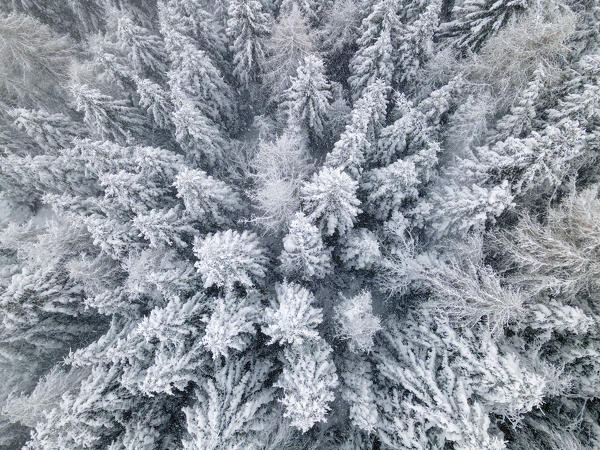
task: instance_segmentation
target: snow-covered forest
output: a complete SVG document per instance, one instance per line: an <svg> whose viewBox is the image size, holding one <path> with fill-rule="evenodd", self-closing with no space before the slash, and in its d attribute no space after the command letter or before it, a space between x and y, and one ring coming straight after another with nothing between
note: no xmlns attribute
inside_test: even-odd
<svg viewBox="0 0 600 450"><path fill-rule="evenodd" d="M600 448L600 0L0 0L0 447L8 449L250 450L323 449L573 450Z"/></svg>

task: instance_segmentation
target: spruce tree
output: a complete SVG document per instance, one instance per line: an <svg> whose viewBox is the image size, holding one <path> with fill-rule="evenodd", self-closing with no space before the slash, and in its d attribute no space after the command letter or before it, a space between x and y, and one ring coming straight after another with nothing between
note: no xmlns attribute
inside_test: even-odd
<svg viewBox="0 0 600 450"><path fill-rule="evenodd" d="M264 39L269 35L269 17L263 10L261 3L256 0L235 0L230 3L228 11L227 33L232 42L231 47L234 63L234 74L246 89L261 76L265 56Z"/></svg>

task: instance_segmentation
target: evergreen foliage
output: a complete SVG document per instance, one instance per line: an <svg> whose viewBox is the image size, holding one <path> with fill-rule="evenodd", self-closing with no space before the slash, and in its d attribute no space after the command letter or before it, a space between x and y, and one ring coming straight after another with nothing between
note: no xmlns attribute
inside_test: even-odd
<svg viewBox="0 0 600 450"><path fill-rule="evenodd" d="M600 169L600 6L593 0L0 0L0 449L380 449L600 449Z"/></svg>

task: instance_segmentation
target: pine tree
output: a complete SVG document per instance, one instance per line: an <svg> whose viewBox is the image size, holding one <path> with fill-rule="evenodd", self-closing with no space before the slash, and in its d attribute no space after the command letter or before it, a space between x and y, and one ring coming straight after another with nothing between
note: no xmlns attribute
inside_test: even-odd
<svg viewBox="0 0 600 450"><path fill-rule="evenodd" d="M177 109L190 102L208 119L216 123L227 123L233 120L232 96L232 89L226 84L220 71L213 63L210 57L204 51L197 49L189 39L177 34L177 40L173 50L170 54L171 60L171 67L167 74L169 86L171 90L172 100Z"/></svg>
<svg viewBox="0 0 600 450"><path fill-rule="evenodd" d="M295 213L300 209L300 188L313 169L312 165L309 159L305 140L300 134L289 130L272 142L261 140L258 145L258 149L251 162L251 167L254 171L254 178L256 185L256 191L252 193L252 198L256 203L259 211L258 216L253 219L268 230L279 231L293 220Z"/></svg>
<svg viewBox="0 0 600 450"><path fill-rule="evenodd" d="M464 235L470 231L483 231L487 222L492 221L513 204L513 197L510 192L508 182L488 188L475 185L460 187L452 183L446 186L441 186L427 198L417 203L410 213L413 222L418 227L424 227L426 222L427 235L436 240L446 236Z"/></svg>
<svg viewBox="0 0 600 450"><path fill-rule="evenodd" d="M398 57L395 68L396 72L394 79L396 85L403 86L410 86L414 84L422 67L433 54L433 38L438 25L441 1L434 1L421 13L417 19L403 27L400 35L396 38L399 42L397 51Z"/></svg>
<svg viewBox="0 0 600 450"><path fill-rule="evenodd" d="M336 0L329 11L327 11L321 31L320 41L322 42L321 47L328 55L341 58L344 57L350 58L352 56L351 51L360 35L360 26L364 11L361 11L359 3L354 0Z"/></svg>
<svg viewBox="0 0 600 450"><path fill-rule="evenodd" d="M355 104L352 112L350 121L331 152L327 154L325 165L342 169L348 172L353 178L358 179L364 168L365 161L371 158L371 154L376 151L378 137L385 123L387 104L387 96L389 89L382 80L376 80L366 89L363 95Z"/></svg>
<svg viewBox="0 0 600 450"><path fill-rule="evenodd" d="M121 424L126 422L127 415L144 408L144 404L139 398L133 397L123 388L118 385L119 370L115 367L93 368L92 374L83 383L77 395L69 395L63 397L60 407L51 411L43 422L38 423L26 448L42 448L46 447L65 448L77 447L82 448L93 448L105 442L109 443L123 431Z"/></svg>
<svg viewBox="0 0 600 450"><path fill-rule="evenodd" d="M496 180L500 178L509 178L512 182L512 190L517 198L532 197L543 195L553 195L557 190L568 188L568 184L584 167L595 159L594 155L590 153L586 145L586 137L585 132L578 123L568 119L560 122L555 126L549 125L539 133L534 130L527 138L521 139L511 137L504 141L498 143L490 149L486 148L482 149L487 159L486 163Z"/></svg>
<svg viewBox="0 0 600 450"><path fill-rule="evenodd" d="M491 0L467 0L455 13L457 18L450 22L444 23L440 33L445 38L452 39L453 45L463 50L469 49L473 51L479 50L488 38L499 31L513 16L524 11L531 3L527 0L502 0L498 2Z"/></svg>
<svg viewBox="0 0 600 450"><path fill-rule="evenodd" d="M388 166L376 169L365 173L360 188L366 192L366 202L367 206L366 211L379 220L386 221L392 214L400 212L405 203L418 197L418 192L419 180L417 176L417 169L412 161L408 160L398 160Z"/></svg>
<svg viewBox="0 0 600 450"><path fill-rule="evenodd" d="M285 281L276 287L276 293L277 299L271 302L271 306L265 310L265 324L262 328L263 333L270 337L269 345L278 342L283 345L289 345L298 346L319 338L319 334L316 328L322 321L322 311L311 306L315 299L312 293L299 285Z"/></svg>
<svg viewBox="0 0 600 450"><path fill-rule="evenodd" d="M131 418L126 423L124 432L108 447L110 450L123 449L140 449L149 450L158 446L167 446L171 444L172 438L170 440L168 430L172 417L169 407L176 406L159 401L149 402L149 403L133 413Z"/></svg>
<svg viewBox="0 0 600 450"><path fill-rule="evenodd" d="M50 364L65 355L71 345L78 340L88 339L102 329L103 324L94 311L86 310L83 300L85 295L84 286L69 276L69 264L85 249L88 236L84 227L64 221L49 221L46 226L37 227L31 222L18 226L14 225L4 229L0 237L2 254L15 256L14 265L9 272L10 277L0 283L0 319L3 324L0 340L0 353L8 355L17 350L24 356L27 365Z"/></svg>
<svg viewBox="0 0 600 450"><path fill-rule="evenodd" d="M84 165L88 172L95 176L104 196L104 206L113 207L115 211L138 213L165 206L172 202L172 184L183 163L181 157L170 151L149 147L122 147L108 143L102 144L87 141L83 142L66 157L79 159Z"/></svg>
<svg viewBox="0 0 600 450"><path fill-rule="evenodd" d="M2 5L1 9L7 12L19 13L28 16L34 17L50 27L58 29L62 32L71 31L76 34L78 30L69 30L69 26L74 26L73 21L69 20L69 8L62 2L51 0L47 2L43 2L38 0L12 0Z"/></svg>
<svg viewBox="0 0 600 450"><path fill-rule="evenodd" d="M44 414L48 413L53 409L59 406L62 396L66 394L72 393L78 389L82 382L90 374L86 369L78 368L70 368L69 370L62 368L54 367L45 375L39 380L32 392L28 395L11 396L7 400L2 411L5 415L9 416L13 422L19 422L30 428L34 428L37 422L43 419Z"/></svg>
<svg viewBox="0 0 600 450"><path fill-rule="evenodd" d="M307 217L312 221L318 223L321 230L327 235L332 235L337 231L341 236L353 227L356 217L360 212L359 206L360 202L356 197L357 183L348 175L338 169L324 168L319 172L314 174L311 180L303 186L301 195Z"/></svg>
<svg viewBox="0 0 600 450"><path fill-rule="evenodd" d="M164 246L156 249L147 249L140 252L130 252L123 265L127 275L124 285L127 295L131 299L143 298L145 302L149 304L154 302L158 304L177 298L184 298L192 294L195 290L199 289L200 285L193 262L180 257L175 250L165 250ZM75 271L77 265L70 270Z"/></svg>
<svg viewBox="0 0 600 450"><path fill-rule="evenodd" d="M10 109L6 104L0 103L2 109L7 112L0 113L0 157L11 155L17 156L34 155L40 153L40 149L34 140L30 138L27 134L16 127L12 118L8 113Z"/></svg>
<svg viewBox="0 0 600 450"><path fill-rule="evenodd" d="M374 385L372 380L374 371L370 363L366 358L359 356L355 356L346 359L343 368L340 373L341 377L341 390L343 399L350 405L349 417L353 425L364 432L372 434L379 421L377 407L375 401Z"/></svg>
<svg viewBox="0 0 600 450"><path fill-rule="evenodd" d="M195 265L202 276L206 288L213 286L231 289L236 282L245 287L250 287L266 275L265 266L268 261L263 249L259 245L257 235L245 231L241 233L233 230L226 231L207 235L204 239L196 239L194 243L194 253L198 260Z"/></svg>
<svg viewBox="0 0 600 450"><path fill-rule="evenodd" d="M434 141L442 142L443 138L442 133L442 125L447 120L449 113L453 111L457 106L458 99L464 91L466 83L462 75L459 74L437 89L433 91L417 105L417 110L425 116L427 132L430 138Z"/></svg>
<svg viewBox="0 0 600 450"><path fill-rule="evenodd" d="M9 114L14 121L13 123L15 127L24 132L46 153L52 153L63 148L70 146L75 138L80 136L84 133L79 124L68 117L60 113L50 113L44 110L31 110L19 108L9 111Z"/></svg>
<svg viewBox="0 0 600 450"><path fill-rule="evenodd" d="M518 290L503 286L502 281L491 268L479 263L469 262L463 265L454 264L442 265L429 268L430 274L427 278L427 282L432 284L434 295L440 300L438 308L444 310L454 322L473 326L482 322L494 334L500 333L508 324L517 320L524 312L525 297Z"/></svg>
<svg viewBox="0 0 600 450"><path fill-rule="evenodd" d="M348 233L344 242L338 247L339 257L346 267L357 270L370 269L381 260L381 256L380 245L376 234L365 228L355 228Z"/></svg>
<svg viewBox="0 0 600 450"><path fill-rule="evenodd" d="M599 216L597 151L600 140L598 8L595 1L541 2L526 0L324 0L0 0L0 380L0 445L9 448L207 449L366 448L600 448L600 339L598 334Z"/></svg>
<svg viewBox="0 0 600 450"><path fill-rule="evenodd" d="M396 447L440 447L452 441L460 448L503 448L503 441L490 426L490 418L487 411L494 411L507 416L527 413L541 403L545 384L543 378L520 368L514 361L515 355L501 353L491 338L470 333L461 334L453 330L442 316L435 316L425 311L425 314L409 318L382 335L384 341L378 346L373 358L380 375L377 379L376 399L380 420L376 427L376 433L385 445ZM469 377L459 376L465 370L469 373Z"/></svg>
<svg viewBox="0 0 600 450"><path fill-rule="evenodd" d="M314 278L321 279L331 270L331 251L323 245L322 238L318 228L310 222L303 213L297 212L289 227L289 231L283 240L283 248L280 258L280 270L286 275L292 277L297 277L307 281Z"/></svg>
<svg viewBox="0 0 600 450"><path fill-rule="evenodd" d="M394 112L398 116L394 122L382 129L377 149L371 153L372 161L382 165L388 165L398 158L413 153L425 143L429 138L426 129L426 117L419 111L415 107L411 101L407 99L404 94L398 94L395 99L395 107Z"/></svg>
<svg viewBox="0 0 600 450"><path fill-rule="evenodd" d="M90 49L93 58L91 62L82 68L77 68L72 81L84 84L91 84L89 75L81 72L86 71L99 71L98 79L102 84L92 84L93 87L97 87L111 93L112 86L118 86L122 92L127 92L131 86L131 80L137 75L133 64L133 60L127 57L128 49L120 44L117 32L117 24L118 19L116 13L112 15L110 22L110 26L105 35L97 35L90 38Z"/></svg>
<svg viewBox="0 0 600 450"><path fill-rule="evenodd" d="M600 91L598 88L598 68L600 65L600 59L595 55L583 56L576 66L576 72L573 77L567 82L566 89L566 94L564 98L560 99L557 106L548 111L549 119L553 121L563 121L566 119L570 119L578 123L580 127L584 129L588 136L586 140L593 146L600 134L598 130L600 119Z"/></svg>
<svg viewBox="0 0 600 450"><path fill-rule="evenodd" d="M99 139L111 139L118 143L125 143L134 135L142 135L144 123L143 117L126 101L122 100L117 100L108 95L102 94L98 89L82 84L72 86L71 91L76 109L84 114L84 122L92 134Z"/></svg>
<svg viewBox="0 0 600 450"><path fill-rule="evenodd" d="M175 127L175 139L180 144L184 151L186 158L190 163L206 168L210 168L216 166L220 162L224 150L226 146L225 141L215 123L208 118L200 111L195 106L191 101L186 100L177 106L172 116L172 120Z"/></svg>
<svg viewBox="0 0 600 450"><path fill-rule="evenodd" d="M81 30L67 30L73 34L78 32L80 35L91 34L103 30L105 26L105 5L95 0L83 0L79 1L73 0L67 0L67 3L73 14Z"/></svg>
<svg viewBox="0 0 600 450"><path fill-rule="evenodd" d="M542 70L538 69L534 74L534 79L530 82L522 93L518 103L510 109L510 113L502 117L495 126L497 132L493 138L497 140L503 140L511 136L519 138L525 136L532 131L537 114L536 108L536 104L539 100L540 96L543 92L545 76Z"/></svg>
<svg viewBox="0 0 600 450"><path fill-rule="evenodd" d="M304 59L304 63L298 67L297 76L292 78L290 87L287 92L287 105L288 121L293 123L297 121L308 131L313 141L318 141L324 139L324 128L330 112L330 102L331 98L329 82L325 76L323 63L317 56L309 55Z"/></svg>
<svg viewBox="0 0 600 450"><path fill-rule="evenodd" d="M245 448L254 449L265 448L274 419L273 414L274 390L266 385L272 369L270 363L263 359L253 359L243 357L228 359L225 363L215 359L211 375L203 377L198 384L195 394L196 402L190 407L185 408L188 437L183 440L183 449L208 449Z"/></svg>
<svg viewBox="0 0 600 450"><path fill-rule="evenodd" d="M234 0L229 3L227 26L227 34L232 42L231 47L234 60L234 74L245 88L249 87L251 83L256 81L262 73L262 67L265 56L264 39L269 35L269 17L263 10L261 3L256 0Z"/></svg>
<svg viewBox="0 0 600 450"><path fill-rule="evenodd" d="M248 347L256 330L254 326L259 317L259 303L255 297L251 295L240 299L226 294L226 298L218 298L209 318L205 318L206 328L202 342L211 353L215 360L221 357L230 358L230 351L242 352Z"/></svg>
<svg viewBox="0 0 600 450"><path fill-rule="evenodd" d="M533 1L523 2L499 2L496 6L503 8L503 3L520 4L528 9L521 14L516 15L505 24L501 25L502 29L490 37L476 54L469 54L471 76L468 77L474 82L487 84L491 90L493 103L496 108L504 111L519 101L521 92L534 77L534 72L541 69L545 74L549 85L559 81L565 62L571 58L570 41L574 26L574 17L558 2L541 3ZM503 67L502 76L498 77L496 71L499 66Z"/></svg>
<svg viewBox="0 0 600 450"><path fill-rule="evenodd" d="M107 348L106 354L100 356L106 358L123 371L119 382L131 392L146 395L168 394L173 396L176 392L184 391L191 381L195 380L195 375L199 369L205 366L208 358L201 337L201 317L206 308L207 300L201 295L196 295L185 301L175 297L162 307L154 308L149 315L130 328L125 330L125 335ZM74 362L80 360L82 356L75 354Z"/></svg>
<svg viewBox="0 0 600 450"><path fill-rule="evenodd" d="M169 209L154 209L144 214L139 214L133 219L132 224L149 243L151 248L158 248L165 245L168 246L187 247L184 237L187 235L194 234L196 231L182 215L180 208L171 208Z"/></svg>
<svg viewBox="0 0 600 450"><path fill-rule="evenodd" d="M0 171L0 185L2 189L2 196L16 205L22 205L34 210L39 208L42 197L47 193L71 192L71 181L83 188L78 191L88 193L90 189L86 189L89 185L82 170L78 170L72 165L67 164L63 167L53 164L55 157L47 155L29 156L21 157L14 155L9 155L1 158Z"/></svg>
<svg viewBox="0 0 600 450"><path fill-rule="evenodd" d="M348 341L349 349L354 352L368 352L372 350L374 344L373 337L381 328L380 320L372 313L372 300L370 292L364 291L350 298L343 298L343 302L336 306L336 317L339 326L338 333L341 338Z"/></svg>
<svg viewBox="0 0 600 450"><path fill-rule="evenodd" d="M357 100L368 86L377 80L381 80L386 86L391 87L394 73L394 65L397 57L394 36L400 28L400 23L397 16L398 5L390 0L381 0L373 5L371 13L363 22L361 28L361 35L357 42L359 49L350 62L350 70L352 74L348 81L352 88L353 98Z"/></svg>
<svg viewBox="0 0 600 450"><path fill-rule="evenodd" d="M595 219L599 212L600 205L595 186L567 198L562 204L548 210L544 225L530 215L525 215L510 235L503 233L498 241L498 249L507 255L519 269L514 278L515 283L536 293L558 293L563 300L573 299L578 292L595 291L597 263L595 236L598 231Z"/></svg>
<svg viewBox="0 0 600 450"><path fill-rule="evenodd" d="M177 52L177 47L182 35L190 38L199 49L205 51L218 63L225 63L227 51L227 39L224 27L215 13L211 13L206 6L190 0L160 0L158 4L158 13L161 33L164 37L168 53ZM226 65L220 68L225 69Z"/></svg>
<svg viewBox="0 0 600 450"><path fill-rule="evenodd" d="M73 43L67 38L58 36L47 26L29 16L14 13L0 16L0 34L3 44L0 50L0 65L4 68L0 74L0 91L6 101L19 101L40 106L64 103L64 84L67 79L67 71L73 51ZM19 106L28 106L22 103Z"/></svg>
<svg viewBox="0 0 600 450"><path fill-rule="evenodd" d="M135 24L129 17L123 17L118 20L117 35L119 44L126 48L126 54L138 75L142 76L147 73L155 77L160 77L166 72L167 64L167 55L162 41L159 36L155 35L150 30Z"/></svg>
<svg viewBox="0 0 600 450"><path fill-rule="evenodd" d="M232 217L240 210L241 201L236 192L223 182L214 178L201 170L185 169L178 174L174 184L177 190L177 196L181 198L185 206L187 213L195 220L203 222L207 221L219 225L230 225L232 222Z"/></svg>
<svg viewBox="0 0 600 450"><path fill-rule="evenodd" d="M139 105L146 110L147 114L158 128L168 130L171 128L172 120L171 115L173 112L173 106L166 91L159 85L148 79L136 79L137 91L139 97Z"/></svg>
<svg viewBox="0 0 600 450"><path fill-rule="evenodd" d="M279 0L280 5L279 14L284 15L291 13L294 7L298 7L301 12L310 22L314 26L318 25L321 20L324 11L331 6L332 0L326 0L322 1L314 0Z"/></svg>
<svg viewBox="0 0 600 450"><path fill-rule="evenodd" d="M106 215L98 212L95 212L90 214L83 219L90 233L93 245L100 248L101 252L114 259L118 260L124 257L131 251L140 251L143 247L138 230L132 227L130 221L123 217ZM99 308L101 305L95 305Z"/></svg>
<svg viewBox="0 0 600 450"><path fill-rule="evenodd" d="M283 389L284 395L281 401L285 408L284 416L290 419L292 425L305 433L316 423L327 421L326 417L330 409L329 403L334 400L333 390L339 385L335 367L331 359L331 348L324 340L319 340L314 343L306 344L300 347L288 347L284 349L284 359L285 363L283 372L275 386Z"/></svg>

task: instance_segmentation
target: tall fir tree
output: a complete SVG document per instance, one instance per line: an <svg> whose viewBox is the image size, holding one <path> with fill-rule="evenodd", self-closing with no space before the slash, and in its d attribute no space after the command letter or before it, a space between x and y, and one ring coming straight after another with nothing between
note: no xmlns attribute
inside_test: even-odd
<svg viewBox="0 0 600 450"><path fill-rule="evenodd" d="M263 10L261 3L256 0L235 0L230 3L228 11L227 34L232 42L231 47L234 65L234 74L245 89L252 83L257 81L262 74L262 68L265 56L265 40L269 33L270 18Z"/></svg>

